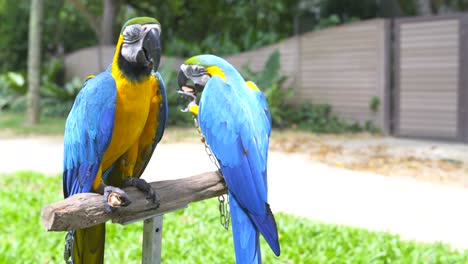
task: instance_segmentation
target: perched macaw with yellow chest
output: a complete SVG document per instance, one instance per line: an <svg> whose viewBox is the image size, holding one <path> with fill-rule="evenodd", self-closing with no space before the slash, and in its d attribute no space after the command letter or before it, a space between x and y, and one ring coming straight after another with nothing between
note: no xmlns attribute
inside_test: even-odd
<svg viewBox="0 0 468 264"><path fill-rule="evenodd" d="M113 60L107 70L87 80L77 97L66 121L64 140L64 156L63 189L65 198L78 193L93 192L104 194L104 206L107 212L115 211L116 207L128 205L130 202L124 191L117 187L134 186L147 193L147 198L158 204L159 198L153 189L143 179L139 179L149 161L156 146L161 139L166 125L168 110L164 82L157 71L161 55L160 37L161 27L157 19L146 17L139 17L127 21L123 26L119 36ZM102 263L104 258L105 224L100 224L92 227L68 232L65 259L74 263ZM112 196L120 198L120 205L110 202Z"/></svg>
<svg viewBox="0 0 468 264"><path fill-rule="evenodd" d="M259 235L261 233L275 254L280 255L280 248L276 223L267 200L267 160L269 140L271 128L271 119L266 98L254 83L245 81L235 68L222 58L212 55L199 55L189 59L181 66L178 77L179 87L183 90L178 92L194 100L189 105L187 110L197 116L200 129L205 138L208 145L218 161L228 189L234 243L237 263L261 263ZM198 107L195 101L197 92L202 92ZM193 82L192 86L187 83Z"/></svg>

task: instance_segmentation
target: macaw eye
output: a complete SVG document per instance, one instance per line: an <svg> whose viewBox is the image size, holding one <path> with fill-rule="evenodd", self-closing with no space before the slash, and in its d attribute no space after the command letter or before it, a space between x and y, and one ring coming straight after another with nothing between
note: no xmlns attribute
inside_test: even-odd
<svg viewBox="0 0 468 264"><path fill-rule="evenodd" d="M193 67L190 65L189 64L186 68L186 72L188 76L189 74L191 76L193 73Z"/></svg>
<svg viewBox="0 0 468 264"><path fill-rule="evenodd" d="M192 68L192 76L200 76L204 74L205 72L204 68L200 66L196 65L190 68Z"/></svg>
<svg viewBox="0 0 468 264"><path fill-rule="evenodd" d="M126 27L123 33L124 41L124 43L132 43L136 42L141 38L142 26L138 24L134 24Z"/></svg>
<svg viewBox="0 0 468 264"><path fill-rule="evenodd" d="M161 26L158 24L146 24L142 26L142 30L143 32L147 32L149 30L154 28L155 29L158 31L159 35L161 35Z"/></svg>

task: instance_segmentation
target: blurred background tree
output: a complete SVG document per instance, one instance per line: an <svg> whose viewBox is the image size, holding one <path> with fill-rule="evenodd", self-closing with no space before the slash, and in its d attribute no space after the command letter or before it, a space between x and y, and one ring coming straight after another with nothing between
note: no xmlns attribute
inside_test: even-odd
<svg viewBox="0 0 468 264"><path fill-rule="evenodd" d="M41 105L50 104L47 113L65 115L79 88L79 82L65 84L61 72L64 55L79 49L97 45L112 45L116 42L121 26L127 19L137 16L151 16L159 19L163 27L162 42L164 55L171 56L185 57L201 53L211 53L223 56L261 47L304 32L355 21L380 17L395 17L452 13L468 10L468 0L230 0L211 1L170 0L154 1L148 0L58 0L44 2L44 15L41 45L42 69L41 86L41 96L47 95L47 100L41 101ZM27 80L26 72L28 49L28 26L31 0L0 0L0 15L2 22L0 29L0 110L11 108L13 104L11 98L24 110L22 98L25 92L25 84L20 80ZM67 102L59 107L57 102Z"/></svg>
<svg viewBox="0 0 468 264"><path fill-rule="evenodd" d="M44 0L31 0L31 4L29 25L28 46L28 57L27 61L28 67L27 71L28 77L28 84L26 118L25 125L36 125L39 123L40 113L40 96L41 64L41 43L43 23L43 16Z"/></svg>
<svg viewBox="0 0 468 264"><path fill-rule="evenodd" d="M115 44L122 23L131 17L144 15L157 17L163 25L163 33L162 38L165 55L184 56L208 52L220 55L231 54L264 46L299 33L309 31L320 25L327 25L327 20L331 21L330 25L378 17L409 16L429 13L434 14L449 13L468 10L468 0L276 0L224 0L220 1L202 0L198 1L180 0L153 1L149 0L58 0L44 2L44 28L42 42L42 51L44 60L71 52L78 49L98 44ZM0 15L2 22L0 29L0 71L26 71L28 23L30 0L0 0Z"/></svg>

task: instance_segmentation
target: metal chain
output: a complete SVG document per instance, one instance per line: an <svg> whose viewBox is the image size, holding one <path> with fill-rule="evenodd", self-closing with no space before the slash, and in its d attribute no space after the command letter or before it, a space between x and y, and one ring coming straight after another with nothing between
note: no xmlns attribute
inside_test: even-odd
<svg viewBox="0 0 468 264"><path fill-rule="evenodd" d="M229 197L226 193L226 195L222 195L218 196L219 205L220 221L221 225L227 230L229 230L230 217L229 206L228 207L229 201ZM194 124L201 138L201 141L204 143L205 147L205 151L207 154L210 160L217 168L220 174L224 177L220 168L220 166L217 159L214 155L209 146L206 142L206 140L204 136L201 132L198 122L197 118L195 115L193 116Z"/></svg>
<svg viewBox="0 0 468 264"><path fill-rule="evenodd" d="M65 239L66 240L64 252L64 259L66 263L67 264L73 264L74 262L73 257L73 253L74 235L74 231L68 231Z"/></svg>
<svg viewBox="0 0 468 264"><path fill-rule="evenodd" d="M219 195L218 198L219 203L220 221L221 225L227 230L229 230L230 214L228 204L229 195Z"/></svg>

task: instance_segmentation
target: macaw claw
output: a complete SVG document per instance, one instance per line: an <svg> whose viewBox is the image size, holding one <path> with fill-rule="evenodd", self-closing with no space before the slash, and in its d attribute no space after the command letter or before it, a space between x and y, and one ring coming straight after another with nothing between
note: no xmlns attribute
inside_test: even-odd
<svg viewBox="0 0 468 264"><path fill-rule="evenodd" d="M130 198L128 196L123 190L116 187L110 186L106 186L104 189L103 200L104 204L104 208L107 213L112 213L116 211L118 207L123 207L127 206L132 203L131 202Z"/></svg>
<svg viewBox="0 0 468 264"><path fill-rule="evenodd" d="M126 179L125 179L123 183L123 187L135 187L141 191L146 194L146 199L151 201L155 204L157 209L160 205L160 198L158 193L152 188L150 184L143 179L140 178L130 177Z"/></svg>

